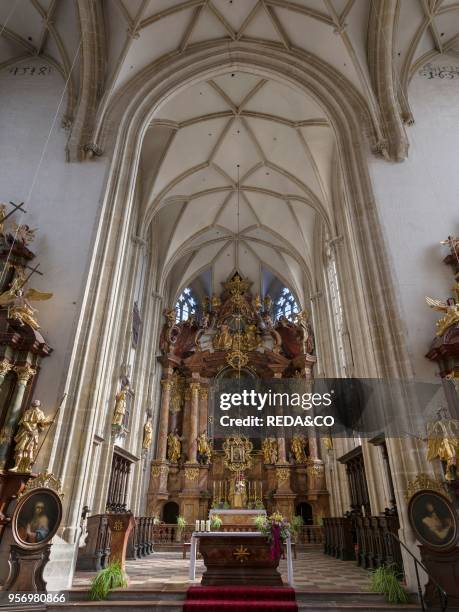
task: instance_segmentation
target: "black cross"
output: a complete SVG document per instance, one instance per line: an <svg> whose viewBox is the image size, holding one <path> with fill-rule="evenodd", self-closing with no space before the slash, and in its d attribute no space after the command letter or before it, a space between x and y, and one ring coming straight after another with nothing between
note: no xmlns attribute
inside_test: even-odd
<svg viewBox="0 0 459 612"><path fill-rule="evenodd" d="M10 201L9 204L13 206L13 210L8 213L3 219L2 221L3 223L12 215L17 211L21 211L22 213L26 213L26 209L23 209L24 202L22 202L18 205Z"/></svg>

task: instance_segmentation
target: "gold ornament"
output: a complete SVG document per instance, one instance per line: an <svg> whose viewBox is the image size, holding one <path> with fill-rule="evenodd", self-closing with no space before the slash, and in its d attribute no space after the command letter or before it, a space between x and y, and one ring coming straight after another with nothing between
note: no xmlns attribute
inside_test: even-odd
<svg viewBox="0 0 459 612"><path fill-rule="evenodd" d="M199 468L195 467L185 467L184 473L185 475L185 479L190 481L194 481L198 480L200 471Z"/></svg>
<svg viewBox="0 0 459 612"><path fill-rule="evenodd" d="M14 439L15 443L14 456L15 466L9 471L14 472L29 473L34 463L39 439L39 434L43 428L53 423L53 417L46 417L40 407L41 405L40 400L34 400L29 408L25 411L20 420L18 431Z"/></svg>
<svg viewBox="0 0 459 612"><path fill-rule="evenodd" d="M291 441L291 449L296 463L305 463L307 460L304 449L306 441L305 436L301 434L297 434L299 435L294 435Z"/></svg>
<svg viewBox="0 0 459 612"><path fill-rule="evenodd" d="M263 460L265 465L276 464L278 457L278 451L277 440L273 437L262 440L262 446Z"/></svg>
<svg viewBox="0 0 459 612"><path fill-rule="evenodd" d="M289 470L289 468L277 468L276 470L276 474L277 480L279 484L283 483L289 480L290 475Z"/></svg>
<svg viewBox="0 0 459 612"><path fill-rule="evenodd" d="M455 298L448 298L446 302L428 297L425 298L429 307L437 311L443 312L446 314L436 322L436 335L440 337L452 326L459 323L459 284L457 281L453 288L455 294Z"/></svg>
<svg viewBox="0 0 459 612"><path fill-rule="evenodd" d="M427 425L427 460L432 461L438 459L443 462L446 462L446 471L445 478L449 481L455 480L456 476L457 462L457 456L459 448L459 421L454 419L441 419Z"/></svg>
<svg viewBox="0 0 459 612"><path fill-rule="evenodd" d="M232 368L236 370L240 370L248 364L249 359L247 355L242 351L238 349L231 351L227 356L226 361Z"/></svg>
<svg viewBox="0 0 459 612"><path fill-rule="evenodd" d="M36 374L36 370L29 365L30 364L26 364L22 366L16 366L13 368L17 375L18 379L18 383L26 386L30 378Z"/></svg>
<svg viewBox="0 0 459 612"><path fill-rule="evenodd" d="M424 473L419 473L413 481L408 482L407 486L406 495L406 499L409 500L413 495L419 491L428 490L435 491L450 500L452 499L445 486L445 485L437 480L432 479L430 476Z"/></svg>
<svg viewBox="0 0 459 612"><path fill-rule="evenodd" d="M115 406L112 421L112 426L120 430L123 426L124 417L126 412L127 395L130 389L129 384L125 383L122 387L118 393L115 398Z"/></svg>
<svg viewBox="0 0 459 612"><path fill-rule="evenodd" d="M13 364L12 364L7 360L5 359L0 362L0 375L5 375L10 371L13 369Z"/></svg>
<svg viewBox="0 0 459 612"><path fill-rule="evenodd" d="M152 463L151 468L151 475L156 478L168 474L168 466L164 464Z"/></svg>
<svg viewBox="0 0 459 612"><path fill-rule="evenodd" d="M172 463L177 463L180 458L181 454L181 443L180 438L177 433L169 432L167 440L167 452L168 460Z"/></svg>
<svg viewBox="0 0 459 612"><path fill-rule="evenodd" d="M57 493L63 499L62 487L61 482L53 473L44 472L39 474L34 478L29 480L26 484L22 492L18 495L18 499L27 493L32 490L40 488L46 488L51 489Z"/></svg>
<svg viewBox="0 0 459 612"><path fill-rule="evenodd" d="M151 417L149 417L144 425L143 432L142 449L147 451L150 447L152 442L153 430L152 421Z"/></svg>
<svg viewBox="0 0 459 612"><path fill-rule="evenodd" d="M238 435L234 436L229 436L223 444L224 458L224 463L227 468L234 472L243 472L252 466L252 461L251 452L253 448L253 444L244 435Z"/></svg>
<svg viewBox="0 0 459 612"><path fill-rule="evenodd" d="M248 560L248 558L251 554L248 550L247 548L242 545L238 546L233 552L233 556L241 563L243 563Z"/></svg>

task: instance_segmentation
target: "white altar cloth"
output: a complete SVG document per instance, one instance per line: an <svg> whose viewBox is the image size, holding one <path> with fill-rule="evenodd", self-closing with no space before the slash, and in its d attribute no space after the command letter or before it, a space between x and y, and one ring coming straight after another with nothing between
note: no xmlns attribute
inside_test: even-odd
<svg viewBox="0 0 459 612"><path fill-rule="evenodd" d="M212 537L237 536L266 537L264 533L251 531L245 532L225 532L221 531L207 532L198 532L194 531L191 536L190 557L189 580L193 582L196 578L196 562L197 542L199 538L214 536ZM288 584L292 587L294 586L292 553L291 546L291 539L289 536L286 541L287 578Z"/></svg>

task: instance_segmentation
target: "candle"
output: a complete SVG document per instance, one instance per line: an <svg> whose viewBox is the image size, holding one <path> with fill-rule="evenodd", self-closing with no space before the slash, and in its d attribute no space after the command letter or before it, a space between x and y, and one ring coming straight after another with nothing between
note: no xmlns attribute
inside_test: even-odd
<svg viewBox="0 0 459 612"><path fill-rule="evenodd" d="M205 520L201 520L200 523L200 531L203 532L206 530L206 522Z"/></svg>
<svg viewBox="0 0 459 612"><path fill-rule="evenodd" d="M211 522L210 520L206 520L206 531L210 532L211 530Z"/></svg>
<svg viewBox="0 0 459 612"><path fill-rule="evenodd" d="M198 520L196 520L195 526L195 530L198 531L199 531L200 521Z"/></svg>

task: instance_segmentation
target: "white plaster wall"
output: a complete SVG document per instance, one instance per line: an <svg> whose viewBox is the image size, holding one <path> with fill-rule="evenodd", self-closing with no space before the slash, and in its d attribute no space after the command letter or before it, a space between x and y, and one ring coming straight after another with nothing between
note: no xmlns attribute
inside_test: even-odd
<svg viewBox="0 0 459 612"><path fill-rule="evenodd" d="M66 163L65 147L68 134L61 126L61 119L65 109L65 94L59 107L65 83L54 67L47 75L12 73L11 67L0 71L0 201L25 201L26 215L15 214L14 219L38 229L37 237L30 247L36 254L35 263L39 262L43 277L34 276L31 287L55 293L51 301L35 303L39 310L39 318L44 336L54 350L53 355L45 360L35 395L42 400L46 411L50 411L63 392L70 354L72 348L76 321L80 308L90 254L92 249L92 237L99 209L99 203L105 180L107 158L82 163ZM32 60L21 66L44 66L42 60Z"/></svg>
<svg viewBox="0 0 459 612"><path fill-rule="evenodd" d="M417 380L440 382L435 374L439 368L424 357L435 334L435 321L441 316L428 308L425 302L425 296L444 298L450 295L453 282L452 268L443 264L442 260L449 251L438 243L449 235L459 236L459 75L452 79L427 79L417 73L413 78L409 91L409 99L416 123L407 129L410 144L409 157L404 163L394 164L371 157L369 164L373 185L398 287L407 333L406 337L411 355ZM459 59L444 56L431 63L441 66L459 66Z"/></svg>

